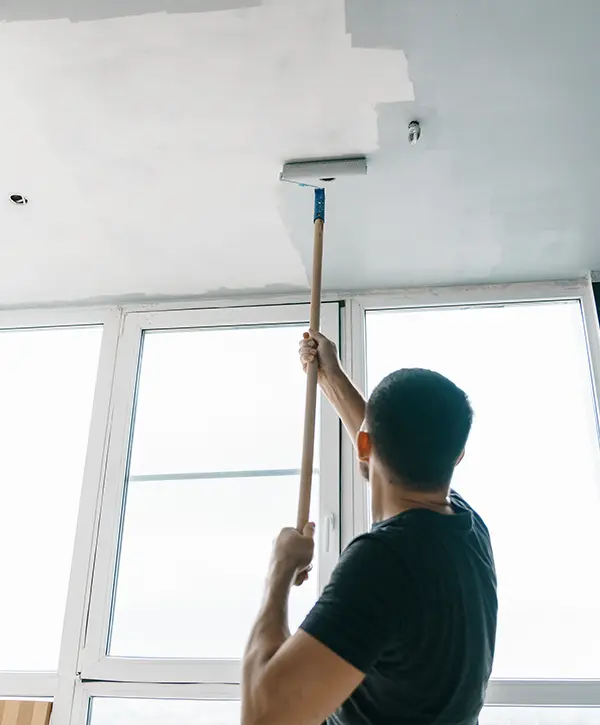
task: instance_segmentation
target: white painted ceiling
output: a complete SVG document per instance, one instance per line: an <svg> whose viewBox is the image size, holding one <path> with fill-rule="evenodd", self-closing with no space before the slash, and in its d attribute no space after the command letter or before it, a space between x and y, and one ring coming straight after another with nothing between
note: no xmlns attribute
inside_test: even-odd
<svg viewBox="0 0 600 725"><path fill-rule="evenodd" d="M600 102L598 98L600 3L593 0L233 0L0 0L0 305L101 299L281 292L305 289L311 241L311 193L279 183L280 163L289 158L368 154L369 175L330 190L327 209L325 287L334 290L572 277L600 267L600 203ZM417 147L408 146L406 128L414 116L422 121L423 137ZM31 203L21 208L8 202L10 193L26 194Z"/></svg>

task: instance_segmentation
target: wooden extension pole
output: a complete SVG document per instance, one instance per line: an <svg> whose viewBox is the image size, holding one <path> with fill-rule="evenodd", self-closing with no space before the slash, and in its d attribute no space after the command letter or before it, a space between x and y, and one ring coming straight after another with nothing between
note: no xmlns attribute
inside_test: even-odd
<svg viewBox="0 0 600 725"><path fill-rule="evenodd" d="M318 363L316 360L307 366L305 411L299 497L297 517L297 529L301 532L309 521L313 471L318 377ZM310 313L310 328L319 332L320 326L323 249L325 194L324 189L315 189L314 237Z"/></svg>

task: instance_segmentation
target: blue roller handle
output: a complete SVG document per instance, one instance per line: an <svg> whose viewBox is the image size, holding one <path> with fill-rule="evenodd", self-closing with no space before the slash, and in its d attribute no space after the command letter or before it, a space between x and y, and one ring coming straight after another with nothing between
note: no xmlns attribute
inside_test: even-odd
<svg viewBox="0 0 600 725"><path fill-rule="evenodd" d="M314 221L321 219L324 223L325 217L325 190L322 188L316 188L314 194L315 194L314 205Z"/></svg>

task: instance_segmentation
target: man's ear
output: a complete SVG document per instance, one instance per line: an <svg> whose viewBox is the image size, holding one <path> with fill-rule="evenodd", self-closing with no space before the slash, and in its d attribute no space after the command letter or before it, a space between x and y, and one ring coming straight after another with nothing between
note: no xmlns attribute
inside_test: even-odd
<svg viewBox="0 0 600 725"><path fill-rule="evenodd" d="M372 442L368 432L361 430L357 435L356 444L357 455L359 462L368 463L372 452Z"/></svg>
<svg viewBox="0 0 600 725"><path fill-rule="evenodd" d="M463 450L457 460L455 464L455 467L459 465L463 459L465 455L465 450Z"/></svg>

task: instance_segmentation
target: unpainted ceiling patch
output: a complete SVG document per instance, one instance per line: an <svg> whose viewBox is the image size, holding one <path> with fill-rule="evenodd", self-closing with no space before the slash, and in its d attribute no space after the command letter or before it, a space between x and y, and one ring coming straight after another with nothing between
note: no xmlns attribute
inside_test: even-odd
<svg viewBox="0 0 600 725"><path fill-rule="evenodd" d="M570 277L597 266L600 250L597 241L593 194L598 178L598 145L590 141L600 114L600 108L591 89L600 67L596 33L600 17L600 3L582 0L575 14L561 0L527 0L521 3L490 3L477 0L368 0L345 0L345 23L353 46L362 49L401 49L406 53L418 103L385 104L380 108L379 129L380 149L370 167L369 187L381 190L369 200L369 245L372 252L365 264L370 279L385 288L392 280L396 286L517 281ZM407 154L400 131L412 116L422 121L423 139ZM540 123L519 124L519 133L508 132L515 124L515 108L521 116L544 120ZM578 134L564 135L572 123L572 109L579 107ZM341 279L328 277L327 287L337 286Z"/></svg>
<svg viewBox="0 0 600 725"><path fill-rule="evenodd" d="M5 22L62 19L67 19L73 22L79 22L162 13L172 14L187 13L200 13L226 11L255 7L261 5L262 0L33 0L27 3L20 0L9 0L0 6L0 20Z"/></svg>
<svg viewBox="0 0 600 725"><path fill-rule="evenodd" d="M306 288L298 285L278 284L269 284L264 286L250 287L242 290L225 286L207 290L200 293L195 289L191 288L189 292L181 291L176 294L165 294L161 292L147 292L107 295L100 295L92 297L83 297L75 300L67 298L60 298L38 301L28 301L10 304L0 302L0 312L5 312L29 309L52 309L76 307L103 307L116 305L127 306L157 306L178 303L187 305L191 302L201 302L204 307L210 307L214 300L214 307L223 306L224 300L231 301L243 300L247 307L246 298L267 298L275 300L280 297L288 303L290 295L296 295L300 298L306 295Z"/></svg>

